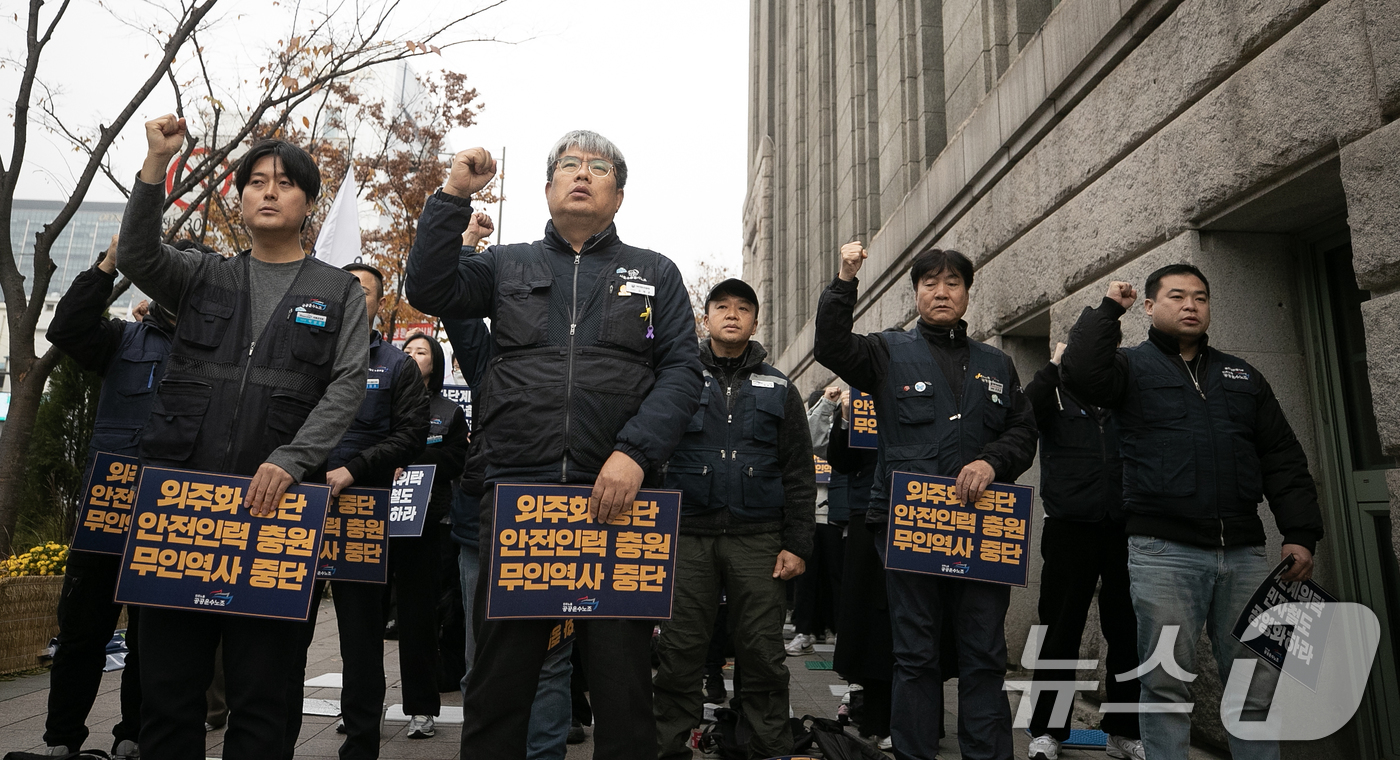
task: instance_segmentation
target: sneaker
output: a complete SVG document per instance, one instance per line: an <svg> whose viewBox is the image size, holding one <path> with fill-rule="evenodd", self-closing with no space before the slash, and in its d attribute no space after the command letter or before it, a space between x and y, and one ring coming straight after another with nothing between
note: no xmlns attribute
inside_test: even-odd
<svg viewBox="0 0 1400 760"><path fill-rule="evenodd" d="M52 746L48 746L43 754L46 756L62 757L73 753L74 752L64 745L56 745Z"/></svg>
<svg viewBox="0 0 1400 760"><path fill-rule="evenodd" d="M1028 760L1058 760L1060 754L1061 742L1050 735L1042 735L1031 739L1028 750Z"/></svg>
<svg viewBox="0 0 1400 760"><path fill-rule="evenodd" d="M410 739L419 739L430 738L435 735L435 721L433 716L421 715L413 715L410 720L407 729L407 737Z"/></svg>
<svg viewBox="0 0 1400 760"><path fill-rule="evenodd" d="M1145 760L1145 752L1142 741L1138 739L1131 739L1123 736L1109 735L1106 751L1109 757L1131 760Z"/></svg>
<svg viewBox="0 0 1400 760"><path fill-rule="evenodd" d="M566 739L567 744L578 744L583 743L586 739L586 735L580 720L573 720Z"/></svg>
<svg viewBox="0 0 1400 760"><path fill-rule="evenodd" d="M139 748L136 742L131 740L122 740L116 744L112 752L112 760L138 760L141 756Z"/></svg>
<svg viewBox="0 0 1400 760"><path fill-rule="evenodd" d="M887 736L882 738L875 744L876 748L882 751L887 751L892 752L892 737Z"/></svg>
<svg viewBox="0 0 1400 760"><path fill-rule="evenodd" d="M717 670L706 675L704 681L704 690L705 700L710 703L718 705L724 703L727 698L727 691L725 685L722 671Z"/></svg>
<svg viewBox="0 0 1400 760"><path fill-rule="evenodd" d="M347 730L343 719L340 719L337 723L335 730L337 734L346 734Z"/></svg>
<svg viewBox="0 0 1400 760"><path fill-rule="evenodd" d="M813 640L812 635L799 633L794 636L785 649L788 656L800 656L814 653Z"/></svg>

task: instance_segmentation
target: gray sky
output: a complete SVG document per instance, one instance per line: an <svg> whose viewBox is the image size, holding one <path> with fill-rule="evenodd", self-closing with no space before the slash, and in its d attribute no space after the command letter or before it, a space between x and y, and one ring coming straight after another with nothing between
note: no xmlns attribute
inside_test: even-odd
<svg viewBox="0 0 1400 760"><path fill-rule="evenodd" d="M473 43L413 62L420 73L439 65L466 73L486 107L475 127L453 134L454 149L481 145L498 155L506 148L505 241L537 240L548 217L543 195L545 154L556 138L572 128L594 129L613 140L626 155L630 170L626 199L617 221L623 241L667 254L691 277L702 260L739 269L742 238L741 212L746 186L747 2L682 3L647 0L513 0L478 17L462 36L494 36L517 44ZM69 123L91 128L121 107L148 72L155 42L119 22L95 0L76 0L46 53L40 76L58 89L57 110ZM225 0L213 11L222 18L205 43L208 58L224 67L212 75L231 84L255 70L266 48L285 34L290 25L284 2L272 0ZM65 198L84 160L35 124L18 198ZM154 92L122 134L112 155L117 176L133 177L145 152L142 122L173 108L167 84ZM405 0L396 18L404 31L472 6L464 1ZM122 19L151 22L161 17L161 2L107 0ZM8 12L0 21L0 50L10 59L23 57L23 27ZM0 90L12 105L17 81L12 64L0 69ZM109 181L98 178L88 200L122 200ZM8 156L12 135L0 134L0 149Z"/></svg>

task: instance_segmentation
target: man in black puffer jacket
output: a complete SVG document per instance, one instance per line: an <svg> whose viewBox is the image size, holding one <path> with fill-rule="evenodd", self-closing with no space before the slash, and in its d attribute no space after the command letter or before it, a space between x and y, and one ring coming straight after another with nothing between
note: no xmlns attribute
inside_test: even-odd
<svg viewBox="0 0 1400 760"><path fill-rule="evenodd" d="M1232 661L1253 655L1228 633L1275 563L1265 555L1265 535L1257 506L1266 497L1283 540L1282 557L1294 562L1284 582L1310 578L1315 546L1324 533L1316 491L1303 450L1263 374L1243 360L1207 346L1211 293L1204 273L1187 263L1155 270L1146 280L1144 305L1152 323L1147 342L1119 351L1120 317L1135 303L1138 293L1129 283L1113 282L1099 308L1084 310L1072 331L1061 370L1071 390L1088 403L1113 409L1119 424L1132 601L1138 622L1138 657L1145 662L1157 649L1159 636L1175 635L1173 653L1177 666L1194 673L1196 644L1203 625L1209 621L1222 683L1227 682ZM1185 757L1190 742L1189 714L1145 712L1138 717L1147 757ZM1158 667L1140 675L1142 703L1190 702L1188 684ZM1245 701L1243 720L1263 719L1279 675L1273 667L1259 667ZM1245 741L1230 734L1231 753L1237 760L1271 760L1280 757L1277 741Z"/></svg>
<svg viewBox="0 0 1400 760"><path fill-rule="evenodd" d="M496 163L483 148L457 153L445 186L426 201L408 263L405 291L417 309L446 318L492 318L493 357L474 414L485 461L482 539L490 535L491 485L502 481L591 484L590 515L607 522L629 509L647 474L652 485L698 405L702 382L689 297L676 266L660 254L622 244L612 220L622 204L627 165L618 148L597 133L578 131L565 135L548 154L546 194L551 216L543 239L533 243L492 247L477 255L461 256L461 237L473 215L469 198L493 176ZM524 758L529 715L553 623L548 620L482 620L464 703L463 757ZM579 625L597 712L595 756L612 760L652 760L656 754L648 656L652 621L596 619ZM483 617L486 594L478 591L475 618Z"/></svg>

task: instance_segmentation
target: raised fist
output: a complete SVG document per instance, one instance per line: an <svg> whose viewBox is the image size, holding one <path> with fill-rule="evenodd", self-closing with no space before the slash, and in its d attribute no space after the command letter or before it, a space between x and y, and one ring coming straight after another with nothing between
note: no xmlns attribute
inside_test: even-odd
<svg viewBox="0 0 1400 760"><path fill-rule="evenodd" d="M1065 350L1067 348L1067 344L1063 342L1058 342L1056 345L1050 360L1054 365L1059 365Z"/></svg>
<svg viewBox="0 0 1400 760"><path fill-rule="evenodd" d="M187 133L187 126L184 118L178 118L173 114L167 114L145 123L145 129L148 145L148 153L168 159L180 153Z"/></svg>
<svg viewBox="0 0 1400 760"><path fill-rule="evenodd" d="M842 246L840 253L841 257L841 264L839 278L845 281L850 281L854 280L868 254L859 241L852 241Z"/></svg>
<svg viewBox="0 0 1400 760"><path fill-rule="evenodd" d="M839 403L841 396L841 390L839 386L833 385L824 389L824 397L828 400L834 403Z"/></svg>
<svg viewBox="0 0 1400 760"><path fill-rule="evenodd" d="M1137 298L1137 292L1130 283L1117 281L1114 281L1109 284L1106 297L1117 302L1126 310L1131 308Z"/></svg>
<svg viewBox="0 0 1400 760"><path fill-rule="evenodd" d="M468 234L473 235L479 240L489 237L494 231L494 224L490 216L484 212L475 212L472 217L468 227Z"/></svg>
<svg viewBox="0 0 1400 760"><path fill-rule="evenodd" d="M496 163L487 149L476 147L459 152L452 158L449 176L443 190L449 194L464 198L469 198L488 184L496 172Z"/></svg>

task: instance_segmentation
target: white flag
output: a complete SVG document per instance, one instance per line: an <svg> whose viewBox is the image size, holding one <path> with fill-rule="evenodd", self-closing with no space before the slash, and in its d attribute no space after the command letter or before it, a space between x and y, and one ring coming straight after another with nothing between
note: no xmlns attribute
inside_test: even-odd
<svg viewBox="0 0 1400 760"><path fill-rule="evenodd" d="M315 257L338 268L357 261L362 255L357 199L357 190L353 166L347 172L320 230L315 246Z"/></svg>

